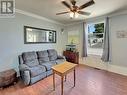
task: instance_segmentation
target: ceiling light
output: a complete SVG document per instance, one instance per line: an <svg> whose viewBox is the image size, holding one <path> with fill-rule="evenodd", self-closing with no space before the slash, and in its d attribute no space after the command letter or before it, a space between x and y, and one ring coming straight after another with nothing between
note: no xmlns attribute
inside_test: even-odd
<svg viewBox="0 0 127 95"><path fill-rule="evenodd" d="M70 12L70 17L73 18L78 18L79 14L76 12Z"/></svg>
<svg viewBox="0 0 127 95"><path fill-rule="evenodd" d="M77 19L79 15L76 11L74 14L75 19L76 17Z"/></svg>
<svg viewBox="0 0 127 95"><path fill-rule="evenodd" d="M70 17L73 18L74 18L74 12L70 12Z"/></svg>

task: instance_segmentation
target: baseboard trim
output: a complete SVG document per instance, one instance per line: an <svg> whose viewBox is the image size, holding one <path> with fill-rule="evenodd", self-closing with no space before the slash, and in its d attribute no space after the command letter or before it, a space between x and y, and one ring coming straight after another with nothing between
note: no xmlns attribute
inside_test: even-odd
<svg viewBox="0 0 127 95"><path fill-rule="evenodd" d="M126 76L127 76L127 68L114 65L108 64L108 66L102 67L102 65L98 66L97 66L90 64L81 64L80 62L80 65L86 65L90 67L96 68L104 70L115 73L120 74ZM103 66L105 65L104 63Z"/></svg>
<svg viewBox="0 0 127 95"><path fill-rule="evenodd" d="M113 65L109 64L108 69L108 71L116 73L127 76L127 68L126 67L116 66L118 65Z"/></svg>
<svg viewBox="0 0 127 95"><path fill-rule="evenodd" d="M101 69L104 70L115 73L120 74L126 76L127 76L127 68L125 67L120 66L107 63L102 62L98 63L95 62L91 63L85 63L85 59L83 62L82 59L80 59L80 64L89 66L95 68Z"/></svg>

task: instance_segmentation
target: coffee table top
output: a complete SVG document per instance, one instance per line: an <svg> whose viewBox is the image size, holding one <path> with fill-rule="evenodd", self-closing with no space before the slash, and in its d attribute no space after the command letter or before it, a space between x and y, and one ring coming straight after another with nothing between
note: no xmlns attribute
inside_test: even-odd
<svg viewBox="0 0 127 95"><path fill-rule="evenodd" d="M52 69L62 74L63 74L69 71L77 66L78 65L70 62L63 62L63 63L53 66Z"/></svg>

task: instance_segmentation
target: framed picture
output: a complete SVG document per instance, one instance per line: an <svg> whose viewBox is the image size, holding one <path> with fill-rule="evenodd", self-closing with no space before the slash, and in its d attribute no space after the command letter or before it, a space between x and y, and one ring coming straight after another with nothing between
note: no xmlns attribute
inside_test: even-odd
<svg viewBox="0 0 127 95"><path fill-rule="evenodd" d="M127 38L127 32L125 31L117 31L117 38Z"/></svg>

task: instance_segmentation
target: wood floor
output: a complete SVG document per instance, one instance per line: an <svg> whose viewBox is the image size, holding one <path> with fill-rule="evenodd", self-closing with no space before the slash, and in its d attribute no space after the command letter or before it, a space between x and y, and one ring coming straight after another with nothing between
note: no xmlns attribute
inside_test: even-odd
<svg viewBox="0 0 127 95"><path fill-rule="evenodd" d="M127 77L120 75L116 74L101 70L99 70L84 66L80 66L76 68L76 86L77 87L73 88L73 73L71 73L67 75L67 79L65 83L64 84L64 95L127 95ZM30 86L25 87L23 83L20 81L15 85L8 88L6 88L2 90L0 90L0 95L60 95L61 89L60 90L61 84L60 79L62 79L58 76L56 76L56 89L57 90L53 91L53 87L52 76L50 76Z"/></svg>

